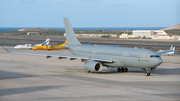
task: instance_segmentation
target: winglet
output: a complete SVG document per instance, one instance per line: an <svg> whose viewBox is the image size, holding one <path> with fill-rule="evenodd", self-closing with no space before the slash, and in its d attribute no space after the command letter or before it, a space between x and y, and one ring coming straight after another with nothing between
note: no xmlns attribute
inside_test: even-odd
<svg viewBox="0 0 180 101"><path fill-rule="evenodd" d="M3 47L7 52L11 53L11 51L10 51L3 46Z"/></svg>

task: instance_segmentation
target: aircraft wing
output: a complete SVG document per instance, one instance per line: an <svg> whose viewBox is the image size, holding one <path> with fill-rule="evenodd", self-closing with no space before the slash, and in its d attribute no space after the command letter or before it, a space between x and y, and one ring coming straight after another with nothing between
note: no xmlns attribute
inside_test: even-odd
<svg viewBox="0 0 180 101"><path fill-rule="evenodd" d="M94 57L88 56L74 55L61 54L57 54L45 53L41 53L27 52L12 51L7 50L3 45L3 47L7 52L11 53L22 54L33 55L46 56L46 58L54 57L58 57L58 59L70 58L70 60L78 59L87 60L92 60L102 62L113 62L113 59L111 58L106 58ZM116 61L115 59L114 62Z"/></svg>
<svg viewBox="0 0 180 101"><path fill-rule="evenodd" d="M165 50L157 51L156 53L160 55L162 54L171 53L169 52L174 52L175 47L171 46L169 50Z"/></svg>

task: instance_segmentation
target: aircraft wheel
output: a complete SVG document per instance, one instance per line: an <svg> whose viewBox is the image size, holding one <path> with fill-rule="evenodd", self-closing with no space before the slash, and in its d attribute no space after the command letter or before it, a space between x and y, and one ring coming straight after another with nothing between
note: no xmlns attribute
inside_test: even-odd
<svg viewBox="0 0 180 101"><path fill-rule="evenodd" d="M150 72L149 72L144 75L149 76L150 76Z"/></svg>
<svg viewBox="0 0 180 101"><path fill-rule="evenodd" d="M150 76L150 73L151 69L150 68L146 68L146 73L145 74L146 76Z"/></svg>
<svg viewBox="0 0 180 101"><path fill-rule="evenodd" d="M121 68L121 72L124 72L124 68Z"/></svg>
<svg viewBox="0 0 180 101"><path fill-rule="evenodd" d="M88 72L89 73L91 73L90 69Z"/></svg>
<svg viewBox="0 0 180 101"><path fill-rule="evenodd" d="M126 69L123 71L128 72L128 68L124 68Z"/></svg>
<svg viewBox="0 0 180 101"><path fill-rule="evenodd" d="M119 68L117 68L117 72L121 72L121 69Z"/></svg>

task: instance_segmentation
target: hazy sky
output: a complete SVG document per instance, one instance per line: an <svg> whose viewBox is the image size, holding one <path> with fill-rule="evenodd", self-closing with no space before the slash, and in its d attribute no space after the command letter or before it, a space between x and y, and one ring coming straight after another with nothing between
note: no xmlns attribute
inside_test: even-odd
<svg viewBox="0 0 180 101"><path fill-rule="evenodd" d="M63 17L68 17L73 27L168 27L180 24L180 0L0 0L0 27L64 27L63 21Z"/></svg>

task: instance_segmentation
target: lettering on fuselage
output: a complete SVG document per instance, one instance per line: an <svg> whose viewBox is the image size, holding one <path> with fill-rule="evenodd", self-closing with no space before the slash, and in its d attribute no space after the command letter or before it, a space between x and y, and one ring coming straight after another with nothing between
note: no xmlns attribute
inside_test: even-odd
<svg viewBox="0 0 180 101"><path fill-rule="evenodd" d="M43 47L37 47L37 49L43 49Z"/></svg>

